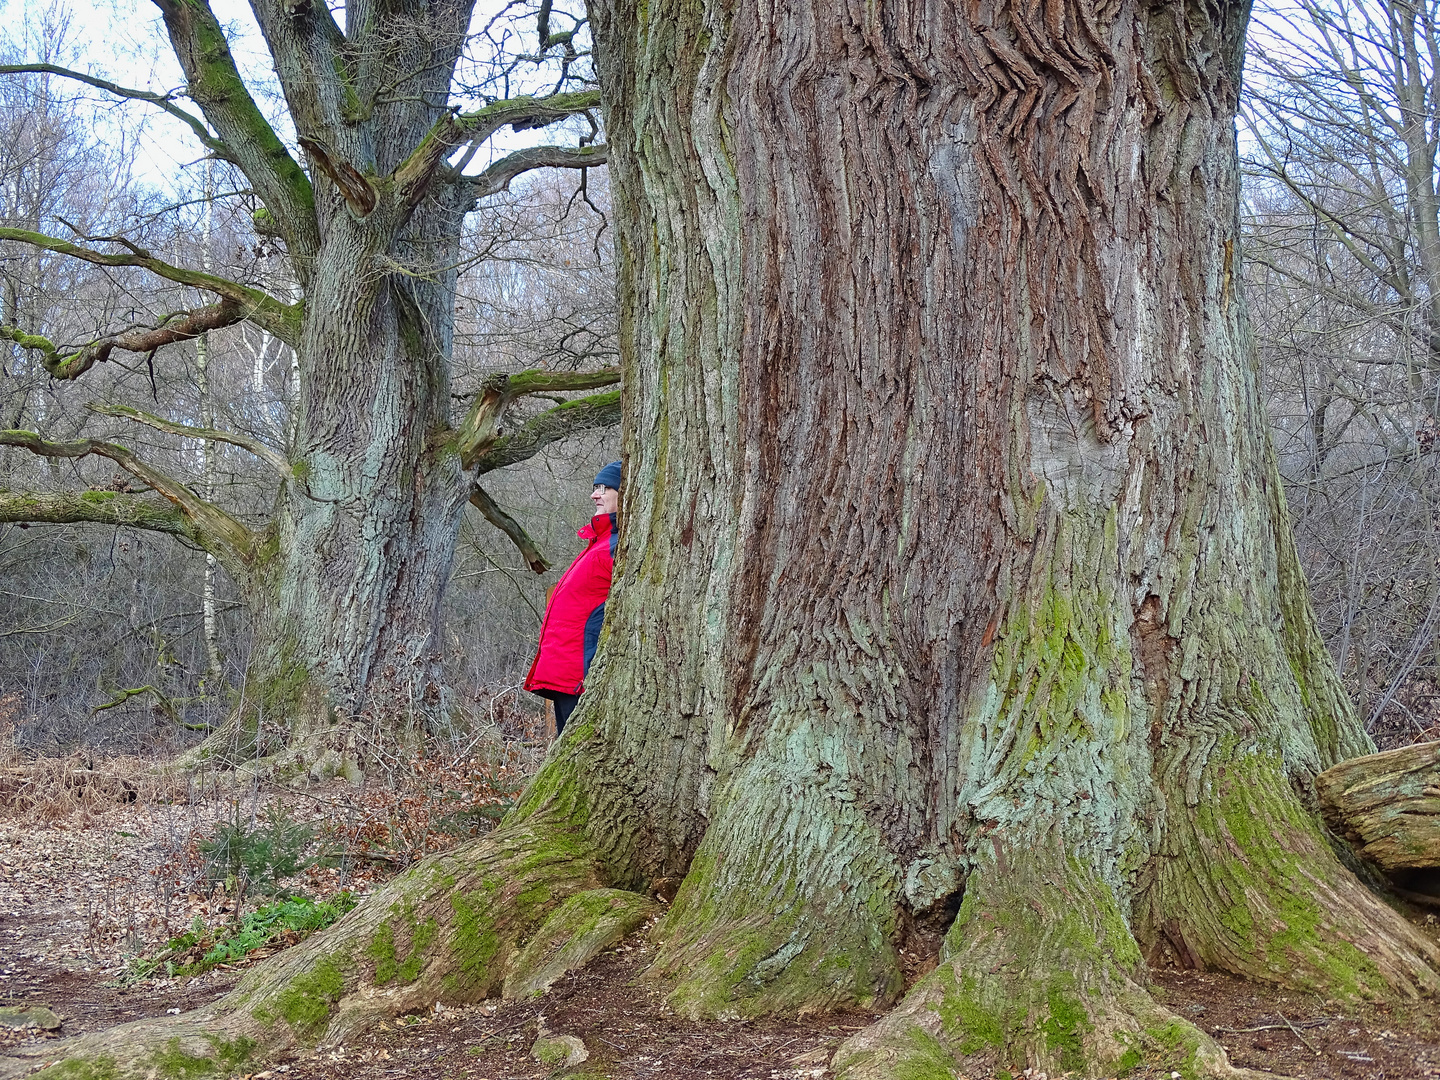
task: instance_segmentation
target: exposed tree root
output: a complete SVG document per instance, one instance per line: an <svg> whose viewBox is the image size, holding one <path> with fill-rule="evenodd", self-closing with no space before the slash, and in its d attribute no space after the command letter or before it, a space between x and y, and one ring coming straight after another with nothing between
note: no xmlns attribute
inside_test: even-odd
<svg viewBox="0 0 1440 1080"><path fill-rule="evenodd" d="M1284 776L1277 755L1237 754L1205 768L1203 798L1168 815L1165 848L1156 863L1156 879L1136 913L1138 935L1155 951L1169 947L1184 966L1217 968L1248 978L1345 999L1377 999L1440 994L1440 949L1376 896L1337 859L1313 815L1304 810ZM1180 802L1183 791L1170 796Z"/></svg>
<svg viewBox="0 0 1440 1080"><path fill-rule="evenodd" d="M504 827L477 842L427 858L390 883L332 927L251 970L229 994L206 1008L178 1017L132 1023L71 1041L36 1048L31 1061L13 1058L0 1063L0 1076L21 1075L34 1066L33 1058L60 1060L41 1075L112 1080L159 1075L224 1074L299 1046L340 1042L380 1018L426 1009L435 1003L462 1004L498 994L521 945L568 896L601 886L597 864L583 838L543 811L521 824Z"/></svg>
<svg viewBox="0 0 1440 1080"><path fill-rule="evenodd" d="M971 875L961 911L947 937L941 965L917 984L896 1009L846 1042L837 1054L834 1067L842 1080L885 1080L905 1076L1001 1075L1031 1067L1078 1076L1113 1076L1142 1065L1179 1072L1184 1078L1260 1076L1231 1066L1222 1048L1203 1032L1157 1004L1141 985L1145 971L1138 945L1122 919L1112 890L1077 862L1052 849L1047 852L995 846L995 858Z"/></svg>
<svg viewBox="0 0 1440 1080"><path fill-rule="evenodd" d="M895 1000L904 984L895 944L900 870L855 802L839 800L820 784L786 783L781 776L751 776L735 783L745 797L732 800L711 825L658 935L662 948L648 976L673 984L672 1003L683 1016L725 1018L820 1011L851 1003L871 1007Z"/></svg>
<svg viewBox="0 0 1440 1080"><path fill-rule="evenodd" d="M617 943L640 926L657 911L658 905L647 896L616 889L595 889L574 894L556 909L507 966L503 995L507 1000L540 994L564 974L582 967L602 951Z"/></svg>

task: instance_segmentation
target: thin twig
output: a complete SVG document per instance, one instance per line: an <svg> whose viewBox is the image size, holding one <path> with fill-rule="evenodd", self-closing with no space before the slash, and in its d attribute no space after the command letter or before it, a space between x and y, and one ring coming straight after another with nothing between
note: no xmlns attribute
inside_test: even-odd
<svg viewBox="0 0 1440 1080"><path fill-rule="evenodd" d="M1265 1024L1253 1027L1243 1028L1235 1028L1217 1027L1212 1030L1218 1033L1235 1034L1260 1032L1270 1030L1295 1030L1295 1025L1291 1023L1282 1016L1283 1024ZM1320 1018L1313 1020L1300 1022L1300 1027L1318 1027L1329 1023L1332 1018Z"/></svg>
<svg viewBox="0 0 1440 1080"><path fill-rule="evenodd" d="M1298 1039L1317 1056L1321 1056L1321 1052L1315 1047L1290 1020L1277 1010L1277 1014L1280 1018Z"/></svg>

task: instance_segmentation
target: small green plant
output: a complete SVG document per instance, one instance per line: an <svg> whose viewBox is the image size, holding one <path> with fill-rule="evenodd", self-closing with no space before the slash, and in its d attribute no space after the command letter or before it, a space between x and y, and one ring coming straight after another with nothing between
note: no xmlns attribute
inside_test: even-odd
<svg viewBox="0 0 1440 1080"><path fill-rule="evenodd" d="M235 897L237 918L247 892L253 887L269 897L280 892L279 882L302 871L314 862L305 855L315 836L315 829L293 820L282 802L272 802L253 825L242 815L238 801L233 804L232 819L218 826L210 838L200 841L198 849L206 864L206 873L209 880L222 884L226 892Z"/></svg>
<svg viewBox="0 0 1440 1080"><path fill-rule="evenodd" d="M159 974L169 977L199 974L221 964L238 962L255 950L277 943L294 944L310 934L326 927L355 907L357 901L350 892L344 891L325 901L318 902L304 896L293 897L263 906L243 919L231 934L220 937L197 916L190 929L170 939L156 956L133 960L128 974L133 981Z"/></svg>
<svg viewBox="0 0 1440 1080"><path fill-rule="evenodd" d="M201 962L207 966L239 960L247 953L282 938L291 943L329 925L354 907L356 902L352 894L347 891L338 894L329 901L317 902L303 896L291 898L264 906L244 918L238 932L215 943L204 955Z"/></svg>

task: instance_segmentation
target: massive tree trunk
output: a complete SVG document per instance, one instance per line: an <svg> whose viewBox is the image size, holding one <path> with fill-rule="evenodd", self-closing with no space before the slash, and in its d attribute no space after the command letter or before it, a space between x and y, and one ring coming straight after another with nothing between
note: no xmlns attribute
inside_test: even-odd
<svg viewBox="0 0 1440 1080"><path fill-rule="evenodd" d="M596 18L624 234L622 299L630 357L623 572L591 716L600 747L633 754L639 726L680 739L693 759L639 805L683 865L702 834L664 932L663 973L688 1011L749 1013L893 999L903 987L899 950L948 922L942 964L881 1030L856 1040L848 1069L882 1075L904 1054L989 1055L1007 1064L1111 1067L1132 1051L1208 1060L1214 1046L1137 1006L1146 954L1348 997L1435 992L1440 954L1336 861L1314 809L1311 780L1324 767L1369 749L1313 624L1270 450L1236 274L1236 108L1246 8L1115 5L777 5L740 3L602 4Z"/></svg>
<svg viewBox="0 0 1440 1080"><path fill-rule="evenodd" d="M456 257L464 210L446 187L397 231L376 213L357 219L337 193L319 215L323 239L309 279L299 357L300 386L292 481L285 485L274 524L275 559L255 576L258 645L237 722L211 745L222 751L232 739L245 756L284 754L302 769L349 767L365 757L362 743L377 736L391 750L408 722L421 731L445 718L439 606L450 572L459 517L470 493L455 446L435 436L450 428L450 373ZM409 133L417 143L429 126L421 119Z"/></svg>
<svg viewBox="0 0 1440 1080"><path fill-rule="evenodd" d="M534 861L517 863L531 921L590 883L675 894L653 970L685 1014L729 1016L899 1004L839 1054L841 1076L972 1075L1024 1067L1106 1076L1143 1062L1192 1076L1233 1074L1217 1044L1146 994L1146 960L1208 967L1348 999L1430 995L1440 988L1440 952L1338 861L1313 802L1315 774L1369 748L1313 624L1266 432L1237 280L1234 115L1246 10L1242 5L856 5L748 0L600 0L594 7L620 218L627 469L617 578L591 688L497 845L533 829ZM394 948L428 949L419 982L469 956L464 921L434 898L429 869L399 880L373 902L395 914ZM343 920L311 949L332 959L333 1038L356 1008L375 1007L378 965L365 958L374 915ZM522 943L524 931L485 939L494 986ZM906 958L919 952L939 964L907 989ZM559 852L567 869L547 884L525 876ZM249 980L249 993L281 993L280 974ZM431 993L461 999L481 982L448 988L441 978ZM483 842L468 855L487 864L502 850Z"/></svg>

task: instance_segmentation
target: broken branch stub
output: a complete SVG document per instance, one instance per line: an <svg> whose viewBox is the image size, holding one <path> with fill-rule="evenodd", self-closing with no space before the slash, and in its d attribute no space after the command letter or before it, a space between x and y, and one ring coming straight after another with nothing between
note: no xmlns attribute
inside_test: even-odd
<svg viewBox="0 0 1440 1080"><path fill-rule="evenodd" d="M1440 866L1440 741L1418 744L1347 760L1318 775L1315 782L1320 806L1330 826L1353 843L1361 856L1389 872Z"/></svg>

